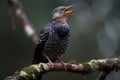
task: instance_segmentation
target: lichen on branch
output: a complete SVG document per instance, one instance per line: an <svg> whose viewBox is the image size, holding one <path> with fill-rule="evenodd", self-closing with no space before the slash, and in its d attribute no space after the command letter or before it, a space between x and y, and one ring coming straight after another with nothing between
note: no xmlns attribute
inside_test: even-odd
<svg viewBox="0 0 120 80"><path fill-rule="evenodd" d="M99 71L105 71L103 72L112 71L118 71L120 68L120 58L115 58L111 59L103 59L95 60L91 60L87 62L82 63L78 63L74 64L69 62L64 64L66 65L64 67L63 64L59 63L55 63L52 65L51 65L48 63L41 63L33 65L31 65L20 70L15 72L12 76L6 77L5 80L35 80L36 76L39 75L43 75L48 72L57 71L65 71L75 73L85 74L84 75L92 72Z"/></svg>

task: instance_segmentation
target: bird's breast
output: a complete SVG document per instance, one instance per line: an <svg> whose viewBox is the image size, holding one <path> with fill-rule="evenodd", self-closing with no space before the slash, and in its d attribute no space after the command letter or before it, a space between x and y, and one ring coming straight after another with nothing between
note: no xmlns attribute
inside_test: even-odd
<svg viewBox="0 0 120 80"><path fill-rule="evenodd" d="M69 38L61 39L56 37L52 37L46 42L45 49L46 50L44 50L46 54L46 55L50 57L50 59L58 57L65 52L68 46L69 42Z"/></svg>
<svg viewBox="0 0 120 80"><path fill-rule="evenodd" d="M49 56L50 60L51 59L58 57L65 52L69 44L69 36L67 36L63 38L59 38L58 35L58 34L53 33L46 42L45 46L44 47L45 51L44 49L44 53L48 56Z"/></svg>
<svg viewBox="0 0 120 80"><path fill-rule="evenodd" d="M70 31L69 28L67 24L67 23L56 22L54 23L53 23L51 28L52 28L50 32L49 33L49 37L45 44L44 48L44 52L42 53L45 53L50 59L54 59L54 58L58 57L65 52L69 44L69 40L70 34L69 35Z"/></svg>
<svg viewBox="0 0 120 80"><path fill-rule="evenodd" d="M60 38L63 38L67 36L67 34L68 36L70 31L69 28L64 26L59 26L61 27L56 27L54 30L54 34L58 34L56 35Z"/></svg>

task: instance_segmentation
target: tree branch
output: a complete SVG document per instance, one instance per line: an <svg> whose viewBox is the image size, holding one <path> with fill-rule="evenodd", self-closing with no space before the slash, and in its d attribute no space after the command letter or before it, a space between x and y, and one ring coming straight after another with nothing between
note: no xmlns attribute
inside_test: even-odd
<svg viewBox="0 0 120 80"><path fill-rule="evenodd" d="M107 76L111 71L111 70L107 71L102 71L96 80L105 80L105 79Z"/></svg>
<svg viewBox="0 0 120 80"><path fill-rule="evenodd" d="M93 60L88 61L90 62L81 63L73 64L69 62L70 63L65 63L65 66L64 66L60 63L53 63L55 64L51 66L49 63L41 63L34 65L29 66L24 68L19 71L16 71L14 74L14 75L8 77L7 76L5 80L35 80L36 76L38 75L42 75L48 72L59 71L65 71L75 73L79 73L84 75L90 73L97 71L105 71L103 72L110 71L118 71L120 68L120 58L112 58L114 59L109 59ZM100 80L99 78L98 80Z"/></svg>
<svg viewBox="0 0 120 80"><path fill-rule="evenodd" d="M6 0L8 1L8 5L9 7L14 9L15 11L15 13L18 18L22 24L23 28L24 26L25 32L26 33L28 37L30 37L32 41L36 44L37 44L39 38L38 37L38 36L30 23L23 9L22 5L19 0ZM9 8L9 13L11 20L12 18L11 12L12 13L10 9ZM12 19L11 23L14 27L14 23Z"/></svg>

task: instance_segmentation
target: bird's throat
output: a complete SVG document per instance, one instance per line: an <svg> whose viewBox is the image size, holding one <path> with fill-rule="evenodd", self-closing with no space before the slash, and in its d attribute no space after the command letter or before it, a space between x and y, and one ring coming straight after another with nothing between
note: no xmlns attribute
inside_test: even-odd
<svg viewBox="0 0 120 80"><path fill-rule="evenodd" d="M55 19L56 21L67 22L67 17L65 16L63 17L58 17Z"/></svg>

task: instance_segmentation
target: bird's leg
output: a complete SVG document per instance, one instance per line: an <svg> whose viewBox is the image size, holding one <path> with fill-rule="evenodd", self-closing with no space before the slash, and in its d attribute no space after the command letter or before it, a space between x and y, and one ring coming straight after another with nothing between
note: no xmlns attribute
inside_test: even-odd
<svg viewBox="0 0 120 80"><path fill-rule="evenodd" d="M66 64L59 58L57 56L57 60L64 66L65 70L67 70Z"/></svg>
<svg viewBox="0 0 120 80"><path fill-rule="evenodd" d="M44 56L47 58L48 62L53 69L54 65L53 67L54 64L53 63L47 55L45 54Z"/></svg>

